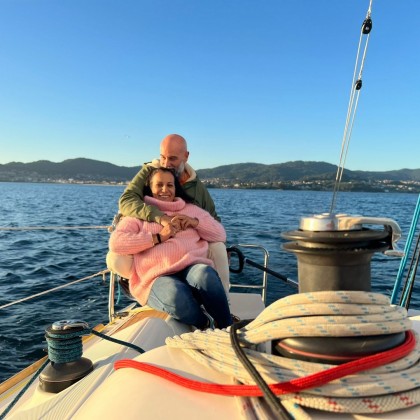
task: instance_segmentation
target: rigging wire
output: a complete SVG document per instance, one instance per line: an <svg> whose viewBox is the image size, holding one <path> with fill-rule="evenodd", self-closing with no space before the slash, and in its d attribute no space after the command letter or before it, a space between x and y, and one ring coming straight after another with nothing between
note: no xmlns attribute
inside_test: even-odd
<svg viewBox="0 0 420 420"><path fill-rule="evenodd" d="M12 227L5 227L0 226L0 231L25 231L48 230L64 230L93 229L104 229L109 230L111 226L109 225L97 225L87 226L78 225L74 226L34 226ZM255 228L254 231L248 227L243 227L233 226L231 232L227 232L231 234L231 235L240 233L241 235L248 234L255 235L256 233L264 235L268 235L277 238L277 233L273 234L273 230L263 230Z"/></svg>
<svg viewBox="0 0 420 420"><path fill-rule="evenodd" d="M42 292L37 293L32 295L0 306L0 310L14 305L26 301L33 299L33 298L41 296L57 290L62 289L74 284L100 276L104 276L111 271L108 268L97 273L77 280L67 283L63 285L52 288Z"/></svg>
<svg viewBox="0 0 420 420"><path fill-rule="evenodd" d="M110 227L108 226L28 226L24 227L0 227L0 231L21 231L42 230L66 230L89 229L107 229Z"/></svg>
<svg viewBox="0 0 420 420"><path fill-rule="evenodd" d="M352 82L349 102L342 142L339 164L337 170L330 210L330 213L333 213L335 206L338 192L344 171L344 167L347 156L349 146L360 94L362 86L362 77L364 65L366 57L369 38L372 27L371 13L372 3L373 0L370 0L368 10L364 21L361 28L357 53ZM364 35L367 35L365 39L364 46L362 47ZM363 47L363 52L360 57L360 54Z"/></svg>
<svg viewBox="0 0 420 420"><path fill-rule="evenodd" d="M420 196L419 194L413 216L410 228L405 245L403 254L404 254L400 264L396 279L394 285L394 287L391 298L391 303L396 305L400 287L403 279L404 272L413 242L414 237L420 217Z"/></svg>
<svg viewBox="0 0 420 420"><path fill-rule="evenodd" d="M407 273L406 282L403 289L401 296L399 305L405 307L408 311L410 303L415 281L415 277L416 277L419 264L420 256L420 233L419 233L413 252L411 261Z"/></svg>

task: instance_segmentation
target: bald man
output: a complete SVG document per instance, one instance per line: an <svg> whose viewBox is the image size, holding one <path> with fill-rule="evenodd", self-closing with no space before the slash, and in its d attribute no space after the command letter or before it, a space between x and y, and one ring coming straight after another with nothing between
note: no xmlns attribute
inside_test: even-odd
<svg viewBox="0 0 420 420"><path fill-rule="evenodd" d="M177 134L170 134L161 141L160 148L160 157L149 163L145 163L126 188L119 200L119 210L122 215L134 217L151 222L155 222L165 226L171 222L171 218L154 206L145 204L143 192L147 177L153 168L160 167L173 168L186 193L193 199L193 203L210 213L216 220L221 221L216 212L214 203L206 188L198 178L194 169L187 163L189 156L186 139ZM227 293L229 290L229 270L226 249L224 243L209 243L209 256L213 261ZM132 259L123 259L109 253L107 257L108 267L127 279L131 271Z"/></svg>
<svg viewBox="0 0 420 420"><path fill-rule="evenodd" d="M197 177L196 173L192 167L187 163L189 156L186 140L181 136L177 134L170 134L163 139L160 146L160 158L145 164L129 184L120 198L119 203L120 212L125 216L130 216L151 222L155 222L165 225L170 222L170 218L154 206L146 205L144 201L143 191L147 177L152 169L160 166L174 169L178 178L186 193L194 200L193 203L210 213L216 220L221 221L216 212L214 203L206 188Z"/></svg>

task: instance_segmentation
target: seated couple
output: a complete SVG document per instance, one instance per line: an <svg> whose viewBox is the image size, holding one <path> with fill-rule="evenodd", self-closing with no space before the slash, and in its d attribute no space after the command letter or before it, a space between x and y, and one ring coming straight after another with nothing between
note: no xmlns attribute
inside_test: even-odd
<svg viewBox="0 0 420 420"><path fill-rule="evenodd" d="M112 233L109 242L110 251L121 255L134 254L133 267L129 279L130 292L140 304L149 306L157 310L166 312L179 321L203 329L210 325L208 314L213 318L218 328L225 328L233 323L224 287L208 255L208 242L223 242L227 239L223 226L206 211L191 203L191 198L185 193L171 169L161 167L151 170L144 188L144 200L146 204L153 205L172 218L171 223L164 226L154 222L148 222L132 217L124 217Z"/></svg>

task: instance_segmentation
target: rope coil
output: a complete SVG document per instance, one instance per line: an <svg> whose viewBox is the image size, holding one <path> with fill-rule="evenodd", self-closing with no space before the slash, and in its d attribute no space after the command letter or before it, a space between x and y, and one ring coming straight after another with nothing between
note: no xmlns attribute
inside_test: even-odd
<svg viewBox="0 0 420 420"><path fill-rule="evenodd" d="M392 361L383 359L380 365L365 371L342 378L333 377L331 381L325 384L313 384L312 388L301 391L290 389L288 394L281 397L303 406L337 412L374 413L390 411L409 406L420 404L420 349L419 338L411 332L411 323L404 308L391 306L388 298L380 294L348 291L333 292L329 291L292 295L276 302L269 306L253 321L238 331L238 335L245 352L268 385L286 381L305 381L310 375L330 373L335 366L287 358L257 351L256 347L260 344L275 339L287 337L334 337L390 334L396 332L405 332L412 335L412 346L409 353ZM252 384L253 380L237 358L230 344L229 334L228 330L202 331L193 332L166 339L167 346L181 349L200 364L236 378L243 384ZM360 359L344 365L360 364Z"/></svg>
<svg viewBox="0 0 420 420"><path fill-rule="evenodd" d="M45 337L48 345L48 356L50 361L56 363L66 363L75 361L81 358L83 354L82 336L91 334L93 330L68 331L59 334L52 332L51 328L47 328Z"/></svg>
<svg viewBox="0 0 420 420"><path fill-rule="evenodd" d="M74 330L69 330L59 333L55 333L49 327L46 331L46 338L48 346L48 358L25 385L0 415L0 420L3 420L33 383L50 363L68 363L80 360L83 354L83 347L82 336L91 334L108 341L125 346L134 350L141 354L145 352L142 348L134 344L114 338L90 328L81 328Z"/></svg>

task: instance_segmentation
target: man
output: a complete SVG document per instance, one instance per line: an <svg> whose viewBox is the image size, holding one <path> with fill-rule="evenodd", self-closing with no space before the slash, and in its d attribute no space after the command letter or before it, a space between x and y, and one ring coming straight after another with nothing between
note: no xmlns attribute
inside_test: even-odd
<svg viewBox="0 0 420 420"><path fill-rule="evenodd" d="M214 203L206 188L198 178L194 169L187 163L189 156L186 140L178 134L170 134L163 139L160 145L160 158L145 164L128 185L119 200L119 207L121 215L134 217L151 222L155 222L165 226L171 223L171 218L155 207L144 203L143 191L148 175L152 169L160 166L173 169L185 191L194 201L193 203L210 213L216 220L221 221L216 212ZM209 243L209 256L213 261L226 291L229 292L229 270L226 249L224 243ZM108 268L127 278L132 264L132 257L124 260L110 252L107 257Z"/></svg>
<svg viewBox="0 0 420 420"><path fill-rule="evenodd" d="M217 215L214 203L206 188L197 177L196 173L192 167L187 163L189 155L186 140L178 134L172 134L165 137L162 141L160 147L160 158L145 164L129 184L120 198L119 203L120 212L124 216L130 216L151 222L155 222L165 225L170 223L170 218L155 207L146 205L143 199L143 190L147 177L152 169L160 166L174 169L178 178L186 193L193 199L195 204L207 211L217 220L221 221Z"/></svg>

